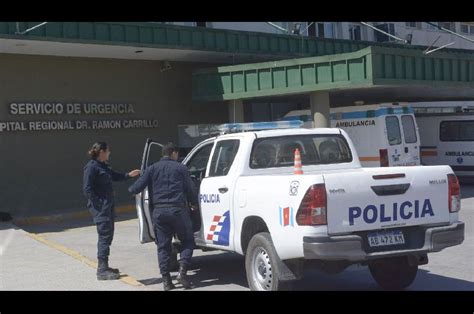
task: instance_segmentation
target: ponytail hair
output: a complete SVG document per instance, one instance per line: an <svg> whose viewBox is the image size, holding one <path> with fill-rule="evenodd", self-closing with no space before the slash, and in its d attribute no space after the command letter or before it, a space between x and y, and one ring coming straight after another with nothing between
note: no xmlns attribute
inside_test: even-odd
<svg viewBox="0 0 474 314"><path fill-rule="evenodd" d="M91 159L95 159L98 157L101 150L106 151L108 147L107 143L103 142L97 142L92 145L92 146L87 152Z"/></svg>

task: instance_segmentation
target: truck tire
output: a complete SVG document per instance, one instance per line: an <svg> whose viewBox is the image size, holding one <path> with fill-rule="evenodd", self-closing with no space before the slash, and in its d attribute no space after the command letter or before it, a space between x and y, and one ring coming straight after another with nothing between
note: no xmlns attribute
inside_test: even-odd
<svg viewBox="0 0 474 314"><path fill-rule="evenodd" d="M383 288L387 290L401 290L411 285L415 279L418 269L418 265L410 265L407 256L402 256L375 261L369 264L369 269L372 276L377 283Z"/></svg>
<svg viewBox="0 0 474 314"><path fill-rule="evenodd" d="M247 279L249 287L252 291L268 291L291 290L294 281L283 281L279 280L279 273L277 263L278 257L269 233L267 232L261 232L252 237L247 248L245 259L245 263Z"/></svg>

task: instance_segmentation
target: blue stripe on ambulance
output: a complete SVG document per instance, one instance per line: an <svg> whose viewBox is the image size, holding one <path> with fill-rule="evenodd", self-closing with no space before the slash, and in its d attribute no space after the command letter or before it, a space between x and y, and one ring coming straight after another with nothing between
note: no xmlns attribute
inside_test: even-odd
<svg viewBox="0 0 474 314"><path fill-rule="evenodd" d="M360 119L377 117L392 114L408 114L413 113L413 109L410 107L405 107L401 108L382 108L375 110L356 111L352 112L347 112L331 113L330 115L331 119L335 120L350 119Z"/></svg>

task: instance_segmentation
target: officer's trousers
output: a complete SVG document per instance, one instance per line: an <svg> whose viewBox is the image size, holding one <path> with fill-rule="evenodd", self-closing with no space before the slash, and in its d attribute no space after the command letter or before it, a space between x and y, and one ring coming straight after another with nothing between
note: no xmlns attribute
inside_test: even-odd
<svg viewBox="0 0 474 314"><path fill-rule="evenodd" d="M110 253L110 246L112 242L114 234L114 227L115 215L114 202L113 193L107 196L94 201L88 199L88 207L91 214L92 214L93 220L96 225L98 235L97 252L97 256L99 260L107 260Z"/></svg>
<svg viewBox="0 0 474 314"><path fill-rule="evenodd" d="M195 247L193 231L189 208L169 207L155 207L152 214L153 220L153 224L156 238L155 242L157 246L158 260L161 274L165 274L169 273L169 264L172 251L172 239L174 234L176 234L181 243L181 249L179 263L183 266L187 267L190 263L194 247Z"/></svg>
<svg viewBox="0 0 474 314"><path fill-rule="evenodd" d="M114 234L114 217L115 216L111 215L110 220L106 221L98 222L96 224L98 235L97 252L97 256L99 260L107 260L110 253L110 246L112 242Z"/></svg>

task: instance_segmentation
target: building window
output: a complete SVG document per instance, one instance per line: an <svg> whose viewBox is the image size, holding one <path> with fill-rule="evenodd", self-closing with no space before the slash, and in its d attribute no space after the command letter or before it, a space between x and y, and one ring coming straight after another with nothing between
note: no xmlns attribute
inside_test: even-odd
<svg viewBox="0 0 474 314"><path fill-rule="evenodd" d="M315 36L323 38L325 37L325 31L324 33L325 28L324 27L324 23L316 23L317 33L317 35Z"/></svg>
<svg viewBox="0 0 474 314"><path fill-rule="evenodd" d="M426 23L427 29L432 30L438 30L438 28L437 27L430 24ZM436 24L435 22L434 24Z"/></svg>
<svg viewBox="0 0 474 314"><path fill-rule="evenodd" d="M332 22L314 22L308 29L308 36L313 36L323 38L335 38L334 25Z"/></svg>
<svg viewBox="0 0 474 314"><path fill-rule="evenodd" d="M308 31L308 36L312 37L316 37L316 23L312 22L307 22L308 28L307 33Z"/></svg>
<svg viewBox="0 0 474 314"><path fill-rule="evenodd" d="M416 28L417 27L417 23L415 22L405 22L406 27L412 28Z"/></svg>
<svg viewBox="0 0 474 314"><path fill-rule="evenodd" d="M439 22L438 24L439 26L452 31L456 31L455 27L455 23L451 22Z"/></svg>
<svg viewBox="0 0 474 314"><path fill-rule="evenodd" d="M361 26L359 25L350 25L349 28L350 39L353 40L361 40Z"/></svg>
<svg viewBox="0 0 474 314"><path fill-rule="evenodd" d="M378 24L374 25L376 28L392 35L395 35L395 25L392 23L385 23L381 24ZM374 37L376 42L383 42L394 41L395 39L381 32L374 30Z"/></svg>
<svg viewBox="0 0 474 314"><path fill-rule="evenodd" d="M474 35L474 25L465 24L461 24L461 31L462 33Z"/></svg>

